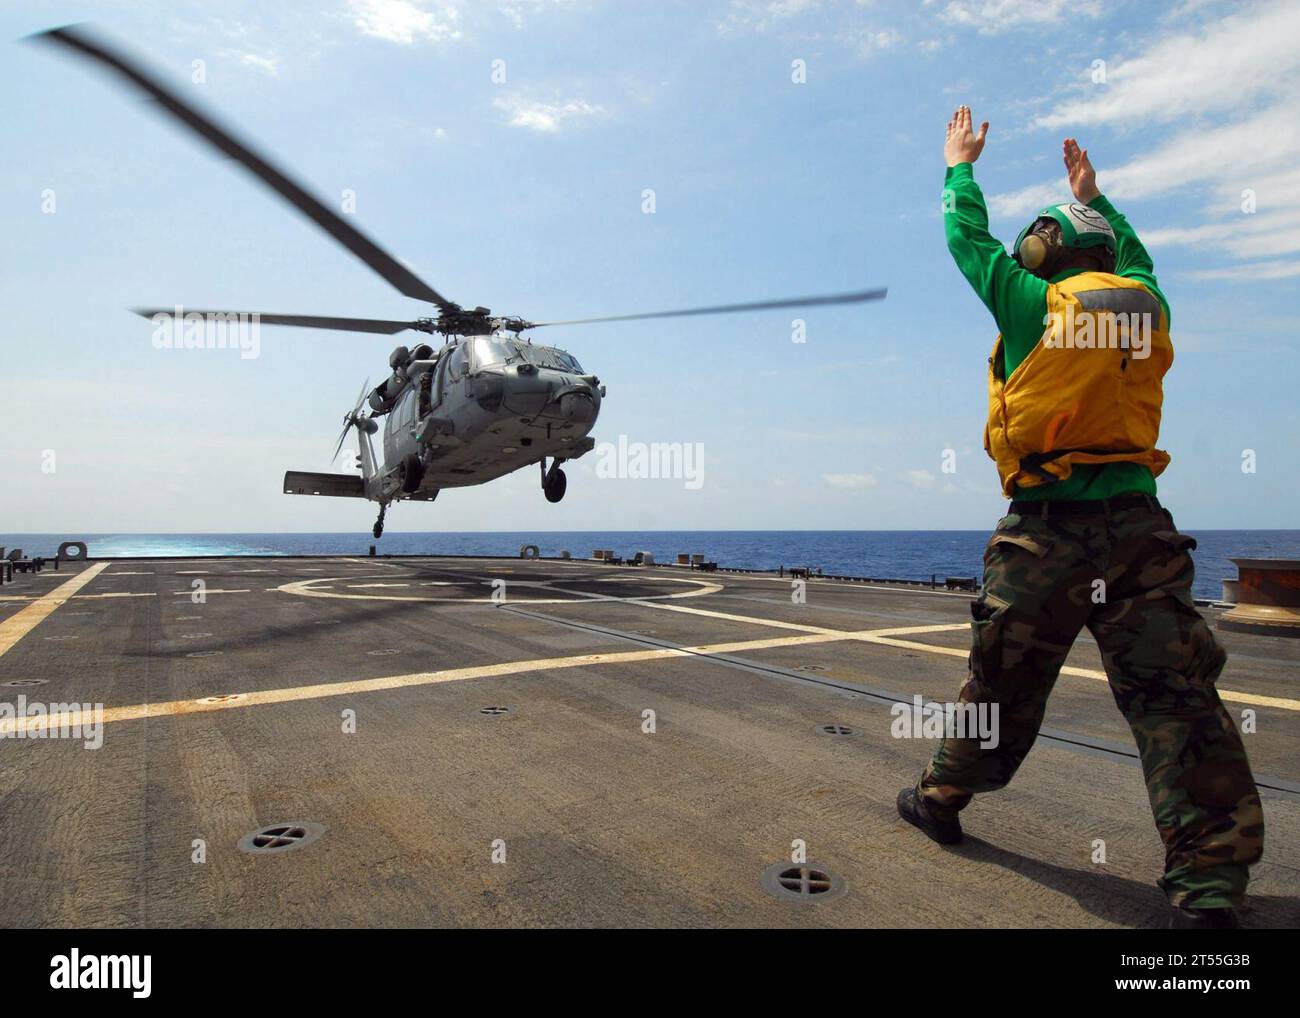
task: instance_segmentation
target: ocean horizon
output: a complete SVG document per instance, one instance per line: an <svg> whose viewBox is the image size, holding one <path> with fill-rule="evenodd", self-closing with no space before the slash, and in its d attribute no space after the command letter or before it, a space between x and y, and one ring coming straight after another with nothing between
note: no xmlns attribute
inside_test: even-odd
<svg viewBox="0 0 1300 1018"><path fill-rule="evenodd" d="M557 556L566 550L576 559L590 558L594 550L609 548L622 557L648 551L660 562L675 562L677 554L700 554L724 567L756 569L807 567L830 574L914 580L979 577L989 530L663 531L530 531L388 532L377 541L368 532L188 533L0 534L0 546L50 558L64 540L85 540L92 557L288 556L316 554L367 555L373 543L378 554L413 555L517 556L524 545L537 545L542 556ZM1231 557L1300 558L1300 530L1188 530L1197 539L1195 596L1219 600L1223 580L1237 578Z"/></svg>

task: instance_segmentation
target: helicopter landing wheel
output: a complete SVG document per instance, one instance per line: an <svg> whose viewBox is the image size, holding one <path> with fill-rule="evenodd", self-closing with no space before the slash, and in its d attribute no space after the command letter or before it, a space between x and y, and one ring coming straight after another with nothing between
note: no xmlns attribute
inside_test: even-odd
<svg viewBox="0 0 1300 1018"><path fill-rule="evenodd" d="M547 475L543 488L546 499L552 503L558 503L563 499L567 486L567 479L565 473L555 466Z"/></svg>
<svg viewBox="0 0 1300 1018"><path fill-rule="evenodd" d="M384 521L387 505L381 505L378 518L372 529L372 533L375 539L381 538L384 530Z"/></svg>
<svg viewBox="0 0 1300 1018"><path fill-rule="evenodd" d="M425 468L419 457L413 453L403 459L399 466L399 475L402 492L412 494L418 491L425 473Z"/></svg>

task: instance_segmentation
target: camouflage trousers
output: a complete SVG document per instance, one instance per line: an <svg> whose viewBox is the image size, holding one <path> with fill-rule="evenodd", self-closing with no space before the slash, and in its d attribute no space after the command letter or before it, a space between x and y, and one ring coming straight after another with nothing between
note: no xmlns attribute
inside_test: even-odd
<svg viewBox="0 0 1300 1018"><path fill-rule="evenodd" d="M1261 858L1264 826L1261 805L1242 742L1214 687L1227 657L1195 607L1191 593L1194 539L1178 533L1167 510L1143 507L1079 516L1009 515L1000 520L986 550L982 589L972 605L972 644L969 675L959 694L959 702L997 704L999 740L995 748L981 749L978 738L944 739L917 786L933 811L948 816L967 805L973 794L1005 787L1031 748L1042 722L1048 697L1075 638L1086 625L1100 647L1111 690L1136 739L1156 826L1165 848L1166 868L1160 884L1174 905L1209 908L1239 905L1244 894L1250 865Z"/></svg>

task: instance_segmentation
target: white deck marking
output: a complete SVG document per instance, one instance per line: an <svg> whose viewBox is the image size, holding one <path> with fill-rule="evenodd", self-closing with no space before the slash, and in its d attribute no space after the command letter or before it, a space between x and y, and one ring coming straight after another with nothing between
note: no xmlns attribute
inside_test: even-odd
<svg viewBox="0 0 1300 1018"><path fill-rule="evenodd" d="M722 591L722 586L707 581L679 578L653 578L659 582L689 583L697 585L697 589L631 599L610 595L600 595L554 587L544 582L522 581L507 581L507 602L510 588L547 589L566 596L558 598L533 598L513 602L534 605L570 604L588 600L649 602L701 596ZM317 578L290 582L276 588L282 592L299 596L310 597L440 603L494 604L493 597L435 597L419 595L351 594L319 589L317 585L339 583L343 581L374 578L361 575ZM491 584L494 576L466 576L466 582L485 586ZM379 586L383 584L367 584L364 586ZM349 587L363 586L349 583Z"/></svg>

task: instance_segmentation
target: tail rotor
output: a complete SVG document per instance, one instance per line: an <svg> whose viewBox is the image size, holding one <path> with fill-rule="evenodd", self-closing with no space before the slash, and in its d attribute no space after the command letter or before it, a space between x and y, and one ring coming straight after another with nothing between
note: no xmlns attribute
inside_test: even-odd
<svg viewBox="0 0 1300 1018"><path fill-rule="evenodd" d="M362 419L360 413L370 387L368 378L362 386L353 408L344 418L344 425L331 458L331 462L337 459L340 452L350 430L359 424Z"/></svg>

